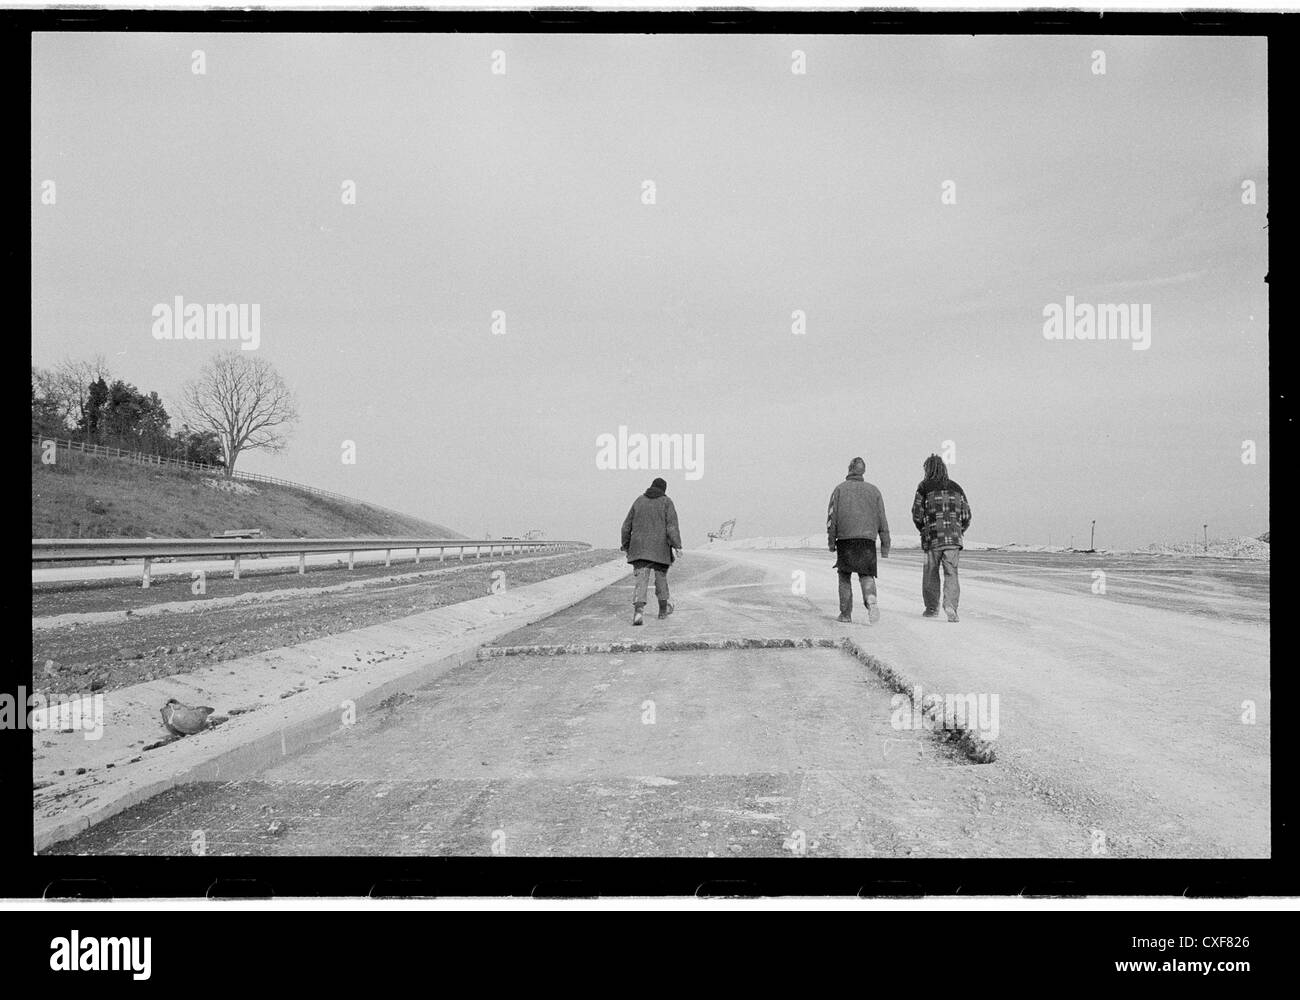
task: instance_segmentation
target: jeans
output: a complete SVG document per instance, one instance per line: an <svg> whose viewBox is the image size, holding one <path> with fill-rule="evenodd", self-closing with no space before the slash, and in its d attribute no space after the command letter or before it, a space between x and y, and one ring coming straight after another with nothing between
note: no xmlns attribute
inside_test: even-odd
<svg viewBox="0 0 1300 1000"><path fill-rule="evenodd" d="M653 567L655 594L661 604L668 602L669 598L669 590L667 580L667 568L661 569L647 565L634 566L635 587L634 592L634 607L639 608L643 607L646 602L649 578Z"/></svg>
<svg viewBox="0 0 1300 1000"><path fill-rule="evenodd" d="M840 615L847 617L851 615L853 598L852 583L852 574L847 572L838 572ZM868 596L876 596L876 577L864 574L859 574L859 580L863 595L864 605L868 605Z"/></svg>
<svg viewBox="0 0 1300 1000"><path fill-rule="evenodd" d="M957 609L960 593L958 573L958 565L960 549L956 548L930 549L925 554L922 587L924 604L927 611L937 612L940 604L940 567L942 566L944 580L943 589L943 603L945 608Z"/></svg>

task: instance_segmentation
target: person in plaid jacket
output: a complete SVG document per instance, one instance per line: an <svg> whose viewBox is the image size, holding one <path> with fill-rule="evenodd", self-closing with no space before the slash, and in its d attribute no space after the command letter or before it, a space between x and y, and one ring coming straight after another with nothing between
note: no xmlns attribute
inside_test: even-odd
<svg viewBox="0 0 1300 1000"><path fill-rule="evenodd" d="M946 465L938 455L932 453L923 464L924 478L917 488L912 509L912 519L921 536L921 546L925 556L922 586L925 617L937 617L940 600L940 567L943 572L943 606L950 623L959 621L957 610L960 593L958 574L959 554L963 546L963 536L971 521L971 511L963 489L948 476Z"/></svg>

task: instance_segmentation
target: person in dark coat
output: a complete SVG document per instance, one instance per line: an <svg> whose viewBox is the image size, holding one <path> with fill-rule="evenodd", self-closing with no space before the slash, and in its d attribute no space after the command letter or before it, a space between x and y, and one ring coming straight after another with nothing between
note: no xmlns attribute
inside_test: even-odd
<svg viewBox="0 0 1300 1000"><path fill-rule="evenodd" d="M675 610L669 600L667 573L675 557L681 554L682 544L674 502L666 495L666 480L657 477L646 492L636 499L623 522L621 534L621 550L627 554L627 561L634 567L635 575L633 626L643 625L643 610L647 596L649 573L653 570L656 596L659 602L659 618L664 619Z"/></svg>
<svg viewBox="0 0 1300 1000"><path fill-rule="evenodd" d="M840 622L851 623L852 601L852 574L858 574L869 622L874 623L879 619L876 585L877 568L876 543L879 538L881 556L887 558L890 551L890 535L881 494L875 485L864 481L865 463L861 457L855 457L850 463L847 478L837 485L831 495L828 507L827 528L829 549L837 553L836 569L839 575Z"/></svg>
<svg viewBox="0 0 1300 1000"><path fill-rule="evenodd" d="M959 554L963 547L964 534L971 521L971 512L964 489L948 476L946 466L940 456L932 453L923 464L924 478L917 488L912 509L912 519L920 534L922 549L925 555L922 585L925 617L937 617L941 597L940 568L943 573L942 602L949 622L957 622L960 591L958 572Z"/></svg>

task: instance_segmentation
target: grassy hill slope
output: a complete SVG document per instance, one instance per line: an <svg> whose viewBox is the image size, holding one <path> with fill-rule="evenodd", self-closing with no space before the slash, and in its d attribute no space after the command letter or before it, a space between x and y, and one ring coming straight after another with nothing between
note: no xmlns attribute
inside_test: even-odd
<svg viewBox="0 0 1300 1000"><path fill-rule="evenodd" d="M444 526L359 503L349 503L275 485L222 480L216 477L177 470L137 465L122 460L76 456L52 466L41 464L33 448L32 481L32 537L207 537L231 528L261 528L265 537L464 537Z"/></svg>

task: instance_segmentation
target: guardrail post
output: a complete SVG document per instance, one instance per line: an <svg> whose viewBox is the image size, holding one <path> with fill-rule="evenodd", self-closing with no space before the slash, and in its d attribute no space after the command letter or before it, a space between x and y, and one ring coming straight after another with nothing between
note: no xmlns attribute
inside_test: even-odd
<svg viewBox="0 0 1300 1000"><path fill-rule="evenodd" d="M439 564L443 562L445 558L445 547L439 547L438 550L439 560L438 558Z"/></svg>
<svg viewBox="0 0 1300 1000"><path fill-rule="evenodd" d="M152 560L146 557L143 561L142 584L142 589L148 589L151 584L151 566Z"/></svg>
<svg viewBox="0 0 1300 1000"><path fill-rule="evenodd" d="M233 578L236 581L240 580L241 564L241 557L238 555L234 555Z"/></svg>
<svg viewBox="0 0 1300 1000"><path fill-rule="evenodd" d="M299 575L305 575L305 561L306 551L299 553L299 562L298 571Z"/></svg>
<svg viewBox="0 0 1300 1000"><path fill-rule="evenodd" d="M420 548L416 546L415 553L415 564L418 565L420 561Z"/></svg>
<svg viewBox="0 0 1300 1000"><path fill-rule="evenodd" d="M476 549L476 559L481 559L482 553L482 546L477 544ZM493 548L489 545L489 556L491 556L491 549Z"/></svg>
<svg viewBox="0 0 1300 1000"><path fill-rule="evenodd" d="M386 552L385 567L389 567L391 564L391 549L387 549Z"/></svg>
<svg viewBox="0 0 1300 1000"><path fill-rule="evenodd" d="M464 562L465 548L462 544L459 549L459 560Z"/></svg>
<svg viewBox="0 0 1300 1000"><path fill-rule="evenodd" d="M354 562L355 552L350 551L348 561L348 568L350 571L354 569Z"/></svg>

